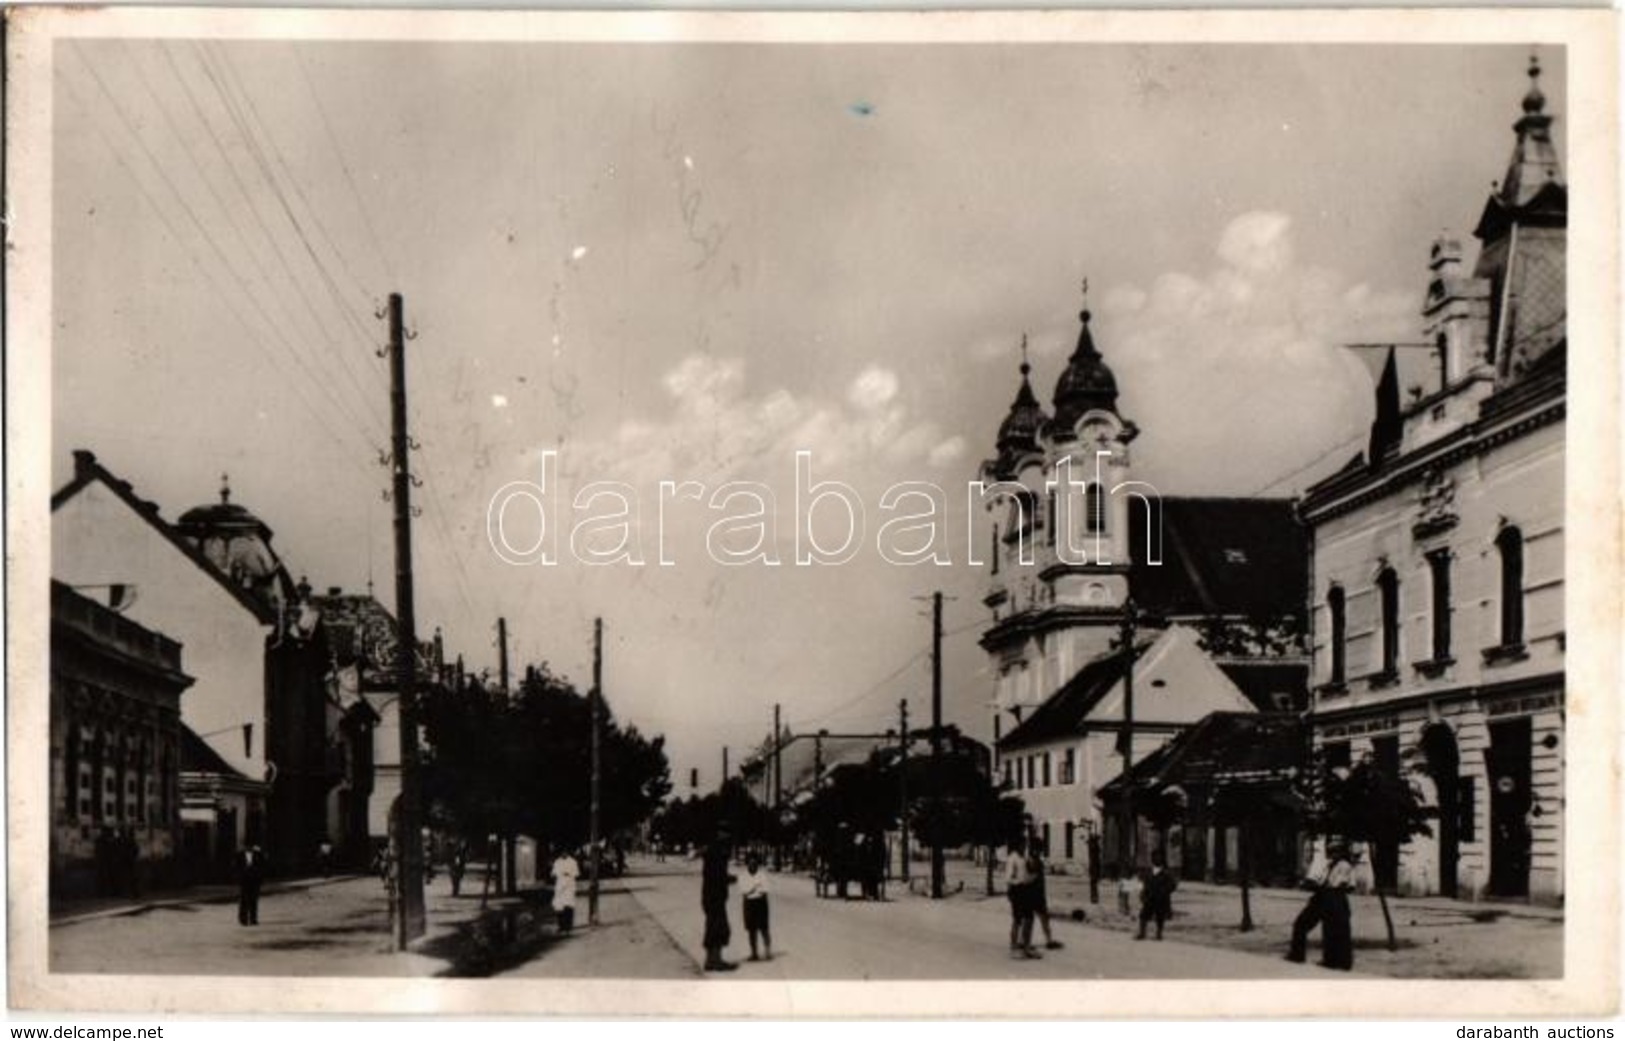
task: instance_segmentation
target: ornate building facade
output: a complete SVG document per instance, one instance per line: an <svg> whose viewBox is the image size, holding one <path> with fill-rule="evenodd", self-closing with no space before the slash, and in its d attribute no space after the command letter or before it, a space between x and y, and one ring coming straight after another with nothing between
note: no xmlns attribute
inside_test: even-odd
<svg viewBox="0 0 1625 1041"><path fill-rule="evenodd" d="M133 892L139 886L173 883L179 879L180 827L181 695L193 682L182 670L180 644L53 580L51 591L50 729L50 900Z"/></svg>
<svg viewBox="0 0 1625 1041"><path fill-rule="evenodd" d="M1376 884L1409 893L1560 900L1563 892L1565 293L1566 188L1539 84L1539 66L1532 63L1509 169L1486 203L1474 233L1480 244L1476 264L1468 270L1460 243L1444 238L1433 245L1422 321L1434 358L1433 377L1401 400L1398 357L1391 348L1381 380L1368 450L1307 492L1300 513L1313 532L1314 662L1312 719L1316 745L1334 765L1370 757L1390 770L1419 778L1434 812L1433 833L1397 848L1373 849L1370 866Z"/></svg>

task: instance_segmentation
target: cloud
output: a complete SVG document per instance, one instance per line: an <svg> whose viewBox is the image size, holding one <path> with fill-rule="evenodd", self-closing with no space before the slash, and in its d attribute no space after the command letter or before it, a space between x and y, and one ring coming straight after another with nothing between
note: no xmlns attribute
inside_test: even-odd
<svg viewBox="0 0 1625 1041"><path fill-rule="evenodd" d="M1340 345L1347 342L1414 338L1420 295L1353 284L1337 272L1298 262L1292 221L1282 212L1250 212L1232 219L1215 244L1216 266L1202 275L1170 270L1146 286L1116 285L1103 294L1097 339L1123 390L1122 407L1147 433L1135 448L1145 476L1153 473L1166 493L1219 490L1244 495L1330 452L1314 475L1354 454L1370 417L1371 381L1366 368ZM1271 489L1283 494L1303 485L1301 475Z"/></svg>
<svg viewBox="0 0 1625 1041"><path fill-rule="evenodd" d="M888 369L878 366L869 366L852 383L848 392L848 400L856 407L866 412L875 412L887 405L896 397L900 384L895 373Z"/></svg>

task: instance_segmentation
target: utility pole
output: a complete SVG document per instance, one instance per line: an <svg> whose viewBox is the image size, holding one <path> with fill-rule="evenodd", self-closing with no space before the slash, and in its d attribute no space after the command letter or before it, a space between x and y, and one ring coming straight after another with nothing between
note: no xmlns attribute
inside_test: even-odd
<svg viewBox="0 0 1625 1041"><path fill-rule="evenodd" d="M814 743L815 750L813 791L815 796L821 787L823 771L823 739L826 731L821 730L815 734Z"/></svg>
<svg viewBox="0 0 1625 1041"><path fill-rule="evenodd" d="M499 660L499 678L500 686L505 696L510 693L509 683L510 679L509 668L508 641L506 621L505 617L499 617L497 622L498 632Z"/></svg>
<svg viewBox="0 0 1625 1041"><path fill-rule="evenodd" d="M395 932L396 950L405 950L413 940L423 935L426 928L423 882L423 844L421 836L416 691L417 649L414 606L410 492L413 479L410 470L402 295L395 293L389 296L388 311L391 396L394 532L396 567L396 609L398 628L396 675L398 687L399 735L402 788L396 806L399 901Z"/></svg>
<svg viewBox="0 0 1625 1041"><path fill-rule="evenodd" d="M1131 598L1126 601L1121 622L1120 640L1125 662L1123 727L1120 736L1120 747L1123 759L1123 822L1121 870L1132 872L1135 868L1137 831L1133 807L1133 795L1134 781L1132 777L1134 724L1133 705L1134 688L1133 679L1135 660L1134 644L1137 620L1135 603Z"/></svg>
<svg viewBox="0 0 1625 1041"><path fill-rule="evenodd" d="M590 850L590 870L588 920L589 925L598 925L600 860L599 833L601 764L600 759L600 728L602 696L602 617L594 619L593 680L590 701L591 728L590 745L591 767L589 832Z"/></svg>
<svg viewBox="0 0 1625 1041"><path fill-rule="evenodd" d="M939 591L933 594L932 689L932 727L930 737L932 783L933 815L940 813L940 789L942 774L942 627L943 594ZM933 834L931 854L931 890L933 899L940 899L944 896L945 868L944 851L938 834Z"/></svg>
<svg viewBox="0 0 1625 1041"><path fill-rule="evenodd" d="M910 842L908 776L910 738L908 720L908 699L901 699L899 705L900 714L899 729L900 751L899 757L901 863L900 872L902 880L906 883L910 880Z"/></svg>
<svg viewBox="0 0 1625 1041"><path fill-rule="evenodd" d="M729 751L728 746L724 745L721 750L722 754L722 765L721 784L718 790L726 785L729 775Z"/></svg>
<svg viewBox="0 0 1625 1041"><path fill-rule="evenodd" d="M779 754L785 743L785 734L780 727L780 707L776 701L773 705L773 870L780 870L785 864L782 845L778 839L778 822L780 822L780 808L785 800L785 763Z"/></svg>

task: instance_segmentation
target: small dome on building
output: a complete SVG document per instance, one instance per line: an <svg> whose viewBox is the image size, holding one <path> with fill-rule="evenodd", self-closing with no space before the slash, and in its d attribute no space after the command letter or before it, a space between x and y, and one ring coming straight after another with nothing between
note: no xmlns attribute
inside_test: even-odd
<svg viewBox="0 0 1625 1041"><path fill-rule="evenodd" d="M1038 437L1048 418L1032 389L1029 378L1031 369L1026 357L1027 341L1023 335L1022 345L1023 359L1020 367L1021 385L1006 417L1000 426L996 441L997 457L993 467L1000 476L1013 475L1014 464L1023 454L1039 450Z"/></svg>
<svg viewBox="0 0 1625 1041"><path fill-rule="evenodd" d="M1095 345L1090 330L1091 312L1086 309L1080 315L1082 325L1077 346L1057 384L1054 397L1055 415L1049 430L1060 436L1070 436L1077 421L1087 412L1098 410L1116 413L1117 389L1115 377Z"/></svg>

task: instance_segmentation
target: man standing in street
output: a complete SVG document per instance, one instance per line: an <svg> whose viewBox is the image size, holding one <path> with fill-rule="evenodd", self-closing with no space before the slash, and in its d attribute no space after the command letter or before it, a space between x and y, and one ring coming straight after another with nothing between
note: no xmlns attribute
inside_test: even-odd
<svg viewBox="0 0 1625 1041"><path fill-rule="evenodd" d="M240 925L249 926L258 924L258 903L264 876L264 853L257 844L249 843L238 853L237 868L239 884L239 898L238 917Z"/></svg>
<svg viewBox="0 0 1625 1041"><path fill-rule="evenodd" d="M1004 866L1004 879L1011 912L1010 944L1014 955L1032 960L1041 957L1032 944L1034 911L1032 890L1033 878L1027 855L1027 841L1024 836L1014 840L1009 847Z"/></svg>
<svg viewBox="0 0 1625 1041"><path fill-rule="evenodd" d="M716 836L706 849L703 857L701 898L705 921L703 943L706 953L704 971L734 971L738 965L724 960L721 953L732 937L727 915L728 888L736 879L730 871L731 843L727 828L719 825Z"/></svg>

